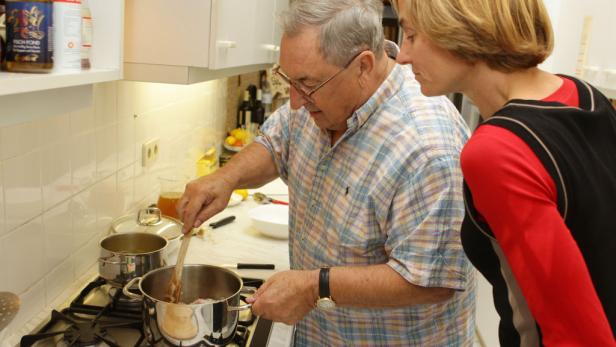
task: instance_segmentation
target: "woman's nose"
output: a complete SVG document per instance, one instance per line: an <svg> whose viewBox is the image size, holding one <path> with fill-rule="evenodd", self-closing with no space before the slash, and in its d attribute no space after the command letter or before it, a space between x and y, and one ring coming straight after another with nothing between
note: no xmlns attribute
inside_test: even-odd
<svg viewBox="0 0 616 347"><path fill-rule="evenodd" d="M403 42L400 48L400 51L396 57L396 62L402 65L411 64L412 64L411 56L409 50L408 44L407 44Z"/></svg>

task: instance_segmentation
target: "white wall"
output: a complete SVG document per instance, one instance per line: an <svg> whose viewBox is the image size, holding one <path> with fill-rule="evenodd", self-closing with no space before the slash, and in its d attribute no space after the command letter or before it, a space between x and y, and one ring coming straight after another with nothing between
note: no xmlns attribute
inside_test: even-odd
<svg viewBox="0 0 616 347"><path fill-rule="evenodd" d="M20 313L9 327L9 332L18 335L27 333L47 315L51 307L69 293L65 292L70 285L93 268L99 254L98 241L107 231L111 220L139 207L156 201L158 190L156 176L168 169L194 176L195 163L208 142L222 140L224 133L226 79L187 86L125 82L116 82L67 89L0 97L0 290L18 293L22 303ZM161 154L157 163L148 169L141 167L141 143L155 137L160 139Z"/></svg>
<svg viewBox="0 0 616 347"><path fill-rule="evenodd" d="M585 65L589 69L583 77L591 83L604 88L616 90L616 25L614 21L616 14L616 0L544 0L551 17L555 33L555 45L553 54L543 66L550 71L573 75L577 66L584 18L588 15L592 17L587 60Z"/></svg>

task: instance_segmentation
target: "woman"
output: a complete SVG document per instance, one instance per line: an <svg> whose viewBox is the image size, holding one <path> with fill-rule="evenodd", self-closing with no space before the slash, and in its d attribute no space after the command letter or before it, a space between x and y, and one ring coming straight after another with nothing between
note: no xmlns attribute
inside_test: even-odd
<svg viewBox="0 0 616 347"><path fill-rule="evenodd" d="M433 96L454 92L464 93L479 107L483 121L462 151L461 162L464 175L467 213L462 229L462 242L468 257L492 285L496 308L500 316L499 337L502 346L616 346L614 335L616 328L616 211L616 113L604 96L591 86L573 77L554 75L539 69L537 65L545 60L552 50L553 35L546 9L540 0L398 0L396 5L405 36L397 62L411 65L424 95Z"/></svg>

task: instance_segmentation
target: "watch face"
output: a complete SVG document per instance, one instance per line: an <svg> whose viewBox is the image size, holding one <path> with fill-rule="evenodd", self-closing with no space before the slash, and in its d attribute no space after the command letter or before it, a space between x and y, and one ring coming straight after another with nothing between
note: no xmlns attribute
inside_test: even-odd
<svg viewBox="0 0 616 347"><path fill-rule="evenodd" d="M326 311L330 311L335 310L336 306L335 302L331 299L327 297L323 298L319 298L317 301L316 306L320 309Z"/></svg>

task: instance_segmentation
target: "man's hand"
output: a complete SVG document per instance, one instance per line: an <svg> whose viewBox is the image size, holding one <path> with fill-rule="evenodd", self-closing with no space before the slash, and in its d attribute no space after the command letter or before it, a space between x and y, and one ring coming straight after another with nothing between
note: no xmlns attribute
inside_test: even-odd
<svg viewBox="0 0 616 347"><path fill-rule="evenodd" d="M192 228L200 226L202 223L221 211L227 206L234 187L232 183L227 181L221 174L214 173L192 181L187 184L184 194L179 201L176 206L179 215L184 224L182 232L185 233L189 232Z"/></svg>
<svg viewBox="0 0 616 347"><path fill-rule="evenodd" d="M318 282L319 270L291 270L278 273L269 278L259 289L255 295L247 299L247 303L253 303L252 309L253 313L257 315L273 321L282 322L289 325L295 324L313 309L318 296Z"/></svg>

